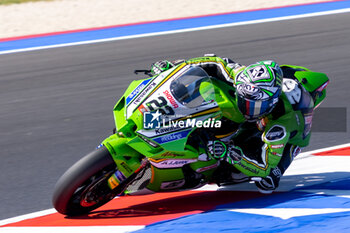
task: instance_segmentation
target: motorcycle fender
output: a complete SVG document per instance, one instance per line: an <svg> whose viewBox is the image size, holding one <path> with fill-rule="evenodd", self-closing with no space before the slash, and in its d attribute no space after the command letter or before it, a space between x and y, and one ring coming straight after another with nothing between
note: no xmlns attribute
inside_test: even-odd
<svg viewBox="0 0 350 233"><path fill-rule="evenodd" d="M141 154L129 146L127 144L127 139L125 138L121 138L114 134L109 137L102 142L103 145L107 148L116 164L118 169L119 170L126 176L124 177L129 177L134 171L140 167L142 156L142 154Z"/></svg>

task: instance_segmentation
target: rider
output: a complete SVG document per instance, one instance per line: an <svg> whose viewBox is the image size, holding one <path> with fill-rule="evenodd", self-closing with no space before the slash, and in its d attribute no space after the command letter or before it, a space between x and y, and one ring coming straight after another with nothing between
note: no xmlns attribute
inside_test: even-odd
<svg viewBox="0 0 350 233"><path fill-rule="evenodd" d="M234 135L229 142L222 140L213 140L208 142L208 150L210 154L233 165L236 169L254 180L259 191L263 193L272 193L278 186L281 177L289 166L296 155L301 151L300 147L306 147L309 143L313 111L316 98L323 99L325 95L325 88L328 83L328 78L326 83L317 89L317 94L307 92L301 82L294 76L294 72L307 69L300 67L295 70L288 65L280 66L275 61L261 61L245 67L227 58L220 58L213 55L207 55L203 57L191 59L187 61L181 60L177 62L161 61L152 65L152 74L157 74L172 67L177 64L184 62L202 67L209 75L230 83L235 87L235 101L240 112L245 117L246 121L240 125L240 131Z"/></svg>

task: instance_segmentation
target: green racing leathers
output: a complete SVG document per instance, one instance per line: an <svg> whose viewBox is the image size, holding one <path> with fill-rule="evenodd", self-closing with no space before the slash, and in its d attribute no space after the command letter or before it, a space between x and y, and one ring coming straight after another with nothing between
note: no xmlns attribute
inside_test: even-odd
<svg viewBox="0 0 350 233"><path fill-rule="evenodd" d="M325 87L328 85L328 78L325 74L313 72L303 67L283 65L282 68L284 75L282 87L283 91L275 107L271 113L256 122L256 126L253 125L242 127L241 131L233 140L242 147L240 161L231 160L233 165L240 171L248 176L255 177L264 177L258 181L256 183L260 191L268 193L278 187L279 180L294 158L301 151L299 147L306 147L309 143L310 138L313 113L315 106L318 106L325 97L326 93ZM259 139L255 139L251 135L255 135Z"/></svg>

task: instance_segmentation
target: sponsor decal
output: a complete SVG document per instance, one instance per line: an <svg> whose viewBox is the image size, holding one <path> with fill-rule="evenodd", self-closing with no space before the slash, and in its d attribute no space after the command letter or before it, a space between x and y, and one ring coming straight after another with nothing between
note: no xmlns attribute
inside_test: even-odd
<svg viewBox="0 0 350 233"><path fill-rule="evenodd" d="M242 167L242 168L247 170L255 174L256 174L260 173L256 170L246 166L247 165L242 164L241 161L236 164Z"/></svg>
<svg viewBox="0 0 350 233"><path fill-rule="evenodd" d="M158 135L160 135L175 131L182 129L180 126L175 126L177 127L169 126L171 127L167 127L156 129L155 128L155 133Z"/></svg>
<svg viewBox="0 0 350 233"><path fill-rule="evenodd" d="M272 152L272 154L277 156L282 157L282 154L276 152Z"/></svg>
<svg viewBox="0 0 350 233"><path fill-rule="evenodd" d="M119 183L117 179L114 174L113 176L111 176L108 180L108 186L112 189L116 188L119 184Z"/></svg>
<svg viewBox="0 0 350 233"><path fill-rule="evenodd" d="M270 128L268 132L266 133L265 138L266 141L271 141L269 142L277 141L283 139L286 135L286 131L284 126L279 125L275 125L271 128Z"/></svg>
<svg viewBox="0 0 350 233"><path fill-rule="evenodd" d="M132 103L137 105L138 104L139 104L146 95L158 84L155 82L153 82L149 84L137 97Z"/></svg>
<svg viewBox="0 0 350 233"><path fill-rule="evenodd" d="M130 93L126 99L126 105L128 105L128 104L131 100L135 98L136 95L140 93L143 88L152 80L150 79L146 79L148 80L145 80L141 83Z"/></svg>
<svg viewBox="0 0 350 233"><path fill-rule="evenodd" d="M170 134L165 135L161 137L155 138L154 141L161 144L163 143L167 143L172 141L181 139L187 137L187 136L191 130L185 130L187 131L183 131Z"/></svg>
<svg viewBox="0 0 350 233"><path fill-rule="evenodd" d="M159 160L150 160L150 163L154 166L158 168L178 168L190 163L196 162L198 160L194 159L163 159Z"/></svg>
<svg viewBox="0 0 350 233"><path fill-rule="evenodd" d="M213 169L217 167L218 167L219 163L219 160L218 162L209 166L203 167L196 170L196 172L200 173L208 170Z"/></svg>
<svg viewBox="0 0 350 233"><path fill-rule="evenodd" d="M176 102L176 101L172 95L170 94L168 90L164 91L163 93L169 101L171 105L175 108L178 108L179 107L177 103Z"/></svg>
<svg viewBox="0 0 350 233"><path fill-rule="evenodd" d="M161 142L163 143L176 140L183 138L183 135L180 133L176 134L171 134L164 136L160 138Z"/></svg>
<svg viewBox="0 0 350 233"><path fill-rule="evenodd" d="M147 96L152 94L155 89L164 77L164 74L160 74L160 75L154 78L155 79L150 79L148 83L146 85L139 93L139 94L134 97L129 104L126 112L126 116L129 117L135 109L141 105L143 101L147 98ZM142 111L147 108L144 105L143 108L139 109L142 113Z"/></svg>
<svg viewBox="0 0 350 233"><path fill-rule="evenodd" d="M132 173L134 171L131 169L130 168L125 162L121 162L120 164L128 173Z"/></svg>
<svg viewBox="0 0 350 233"><path fill-rule="evenodd" d="M158 137L162 135L177 131L185 130L184 128L178 127L167 127L165 128L160 128L152 130L147 130L149 129L136 131L140 134L146 137L151 137L149 138Z"/></svg>
<svg viewBox="0 0 350 233"><path fill-rule="evenodd" d="M185 180L183 179L174 181L166 182L162 182L161 185L161 187L159 187L163 190L173 189L182 187L185 183Z"/></svg>
<svg viewBox="0 0 350 233"><path fill-rule="evenodd" d="M279 149L284 147L284 144L278 144L276 145L271 145L270 147L273 149Z"/></svg>

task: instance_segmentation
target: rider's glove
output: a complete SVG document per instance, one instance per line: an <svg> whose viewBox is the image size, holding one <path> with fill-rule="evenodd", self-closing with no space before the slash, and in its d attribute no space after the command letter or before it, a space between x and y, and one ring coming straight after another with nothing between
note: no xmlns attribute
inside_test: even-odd
<svg viewBox="0 0 350 233"><path fill-rule="evenodd" d="M269 175L265 177L260 179L260 180L255 182L256 185L259 191L260 192L264 194L269 194L273 192L278 186L279 185L279 181L282 175L281 170L277 167L271 171Z"/></svg>
<svg viewBox="0 0 350 233"><path fill-rule="evenodd" d="M239 162L242 158L244 153L243 152L241 148L237 146L229 145L231 146L228 146L227 156L226 157L226 161L231 164L233 164Z"/></svg>
<svg viewBox="0 0 350 233"><path fill-rule="evenodd" d="M217 140L213 141L209 141L207 147L209 154L213 156L214 158L219 159L224 159L225 156L227 151L226 145L221 141Z"/></svg>
<svg viewBox="0 0 350 233"><path fill-rule="evenodd" d="M226 146L224 142L217 140L213 141L209 141L207 146L209 154L211 154L214 158L222 160L226 160L228 163L233 164L241 160L243 153L240 147L231 145Z"/></svg>
<svg viewBox="0 0 350 233"><path fill-rule="evenodd" d="M159 61L151 65L151 74L153 75L157 75L173 67L175 65L173 64L167 60L161 60L163 61Z"/></svg>

